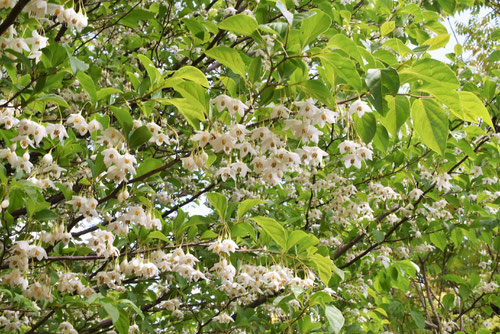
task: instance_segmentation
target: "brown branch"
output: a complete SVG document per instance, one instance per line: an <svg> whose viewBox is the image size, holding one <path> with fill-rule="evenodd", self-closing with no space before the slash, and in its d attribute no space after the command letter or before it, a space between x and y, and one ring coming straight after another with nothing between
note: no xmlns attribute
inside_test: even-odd
<svg viewBox="0 0 500 334"><path fill-rule="evenodd" d="M4 20L0 26L0 36L14 23L16 19L23 9L29 2L31 0L21 0L17 2L17 3L12 9L6 19Z"/></svg>
<svg viewBox="0 0 500 334"><path fill-rule="evenodd" d="M51 310L45 317L41 319L31 327L31 329L25 334L30 334L35 333L35 331L49 319L55 312L55 310Z"/></svg>
<svg viewBox="0 0 500 334"><path fill-rule="evenodd" d="M361 241L367 232L367 230L364 230L351 240L351 241L335 252L334 257L334 259L337 259L347 252L350 249L360 241ZM397 205L388 211L381 214L377 217L376 216L375 222L379 222L383 220L384 218L398 210L401 206Z"/></svg>

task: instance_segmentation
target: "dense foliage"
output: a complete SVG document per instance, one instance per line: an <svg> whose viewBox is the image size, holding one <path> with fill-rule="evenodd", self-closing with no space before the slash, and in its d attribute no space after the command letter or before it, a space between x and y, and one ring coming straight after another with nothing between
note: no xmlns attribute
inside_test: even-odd
<svg viewBox="0 0 500 334"><path fill-rule="evenodd" d="M487 73L462 60L458 46L447 64L431 58L427 51L443 48L451 38L442 20L458 11L489 4L470 0L359 0L268 0L124 1L0 0L0 215L0 332L13 333L272 333L491 333L499 311L500 204L498 115L499 108L497 56L484 57ZM498 39L498 29L488 34Z"/></svg>

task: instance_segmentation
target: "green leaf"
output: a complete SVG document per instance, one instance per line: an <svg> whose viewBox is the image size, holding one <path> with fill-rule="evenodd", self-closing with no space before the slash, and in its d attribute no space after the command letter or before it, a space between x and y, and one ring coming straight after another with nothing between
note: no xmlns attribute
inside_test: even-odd
<svg viewBox="0 0 500 334"><path fill-rule="evenodd" d="M118 320L120 316L120 313L118 309L113 305L108 303L102 302L101 303L101 304L107 313L110 317L113 323L116 323Z"/></svg>
<svg viewBox="0 0 500 334"><path fill-rule="evenodd" d="M301 36L302 48L303 48L313 41L317 39L318 36L326 31L330 26L332 22L329 16L319 10L313 10L314 15L313 15L303 20L300 30Z"/></svg>
<svg viewBox="0 0 500 334"><path fill-rule="evenodd" d="M313 262L315 266L319 276L322 282L323 282L327 287L332 275L332 270L333 268L331 259L329 257L323 256L317 253L310 256L311 261Z"/></svg>
<svg viewBox="0 0 500 334"><path fill-rule="evenodd" d="M109 108L113 113L116 119L117 119L124 131L125 135L128 135L133 126L133 119L127 107L118 107L110 106Z"/></svg>
<svg viewBox="0 0 500 334"><path fill-rule="evenodd" d="M174 73L173 78L180 78L189 80L199 84L205 87L209 87L209 83L202 71L201 72L198 68L191 66L184 66L178 70Z"/></svg>
<svg viewBox="0 0 500 334"><path fill-rule="evenodd" d="M147 173L164 165L164 162L161 160L153 158L147 158L141 163L137 169L137 173L134 177L138 177Z"/></svg>
<svg viewBox="0 0 500 334"><path fill-rule="evenodd" d="M203 112L203 108L199 102L193 99L183 98L175 98L173 99L157 99L157 101L163 104L167 104L174 105L179 111L186 119L191 126L195 129L199 129L199 121L205 121L205 116Z"/></svg>
<svg viewBox="0 0 500 334"><path fill-rule="evenodd" d="M298 243L300 243L303 239L308 238L308 234L305 232L301 230L294 230L289 234L287 239L286 242L286 246L285 251L287 251L297 244Z"/></svg>
<svg viewBox="0 0 500 334"><path fill-rule="evenodd" d="M290 26L292 25L293 21L293 14L289 11L287 9L285 5L279 0L277 1L276 2L276 7L278 8L285 18Z"/></svg>
<svg viewBox="0 0 500 334"><path fill-rule="evenodd" d="M324 309L326 307L326 303L332 302L334 300L333 299L327 292L321 291L319 291L310 296L309 302L311 306L313 306L317 304L321 305Z"/></svg>
<svg viewBox="0 0 500 334"><path fill-rule="evenodd" d="M461 229L459 228L454 228L451 232L451 239L453 243L454 243L456 247L460 247L461 244L463 239L463 233Z"/></svg>
<svg viewBox="0 0 500 334"><path fill-rule="evenodd" d="M43 96L42 97L37 99L37 101L42 101L47 102L54 103L62 107L69 108L70 108L69 104L61 97L58 95L52 94L48 94Z"/></svg>
<svg viewBox="0 0 500 334"><path fill-rule="evenodd" d="M234 49L224 46L218 46L208 50L204 52L207 56L216 60L223 65L231 69L234 73L239 75L243 78L245 78L246 69L245 68L245 64L239 53Z"/></svg>
<svg viewBox="0 0 500 334"><path fill-rule="evenodd" d="M327 105L333 105L334 101L332 99L332 94L329 89L325 85L325 84L318 80L307 80L309 81L304 81L297 84L306 94L323 103Z"/></svg>
<svg viewBox="0 0 500 334"><path fill-rule="evenodd" d="M329 323L329 327L330 331L336 334L339 333L343 326L345 320L340 310L339 310L332 304L328 305L326 305L325 310L325 315Z"/></svg>
<svg viewBox="0 0 500 334"><path fill-rule="evenodd" d="M346 83L353 87L356 91L361 92L363 89L363 85L359 74L356 68L355 63L338 51L332 51L334 52L318 55L322 62L330 65L333 67L335 76L342 78Z"/></svg>
<svg viewBox="0 0 500 334"><path fill-rule="evenodd" d="M240 237L242 238L248 236L246 235L250 235L255 242L256 240L255 229L252 225L247 222L240 222L232 227L231 231L231 235L233 238Z"/></svg>
<svg viewBox="0 0 500 334"><path fill-rule="evenodd" d="M237 14L227 18L223 21L218 24L218 27L221 29L226 30L238 35L246 35L248 36L258 29L258 24L255 19L247 15L243 14Z"/></svg>
<svg viewBox="0 0 500 334"><path fill-rule="evenodd" d="M332 37L329 41L327 47L330 48L334 47L343 51L355 59L361 64L363 64L363 61L361 55L358 50L358 48L354 41L349 38L343 34L337 34Z"/></svg>
<svg viewBox="0 0 500 334"><path fill-rule="evenodd" d="M80 60L76 57L72 56L72 55L68 50L68 56L70 60L70 66L74 75L75 75L81 71L87 71L89 67L90 66L86 63Z"/></svg>
<svg viewBox="0 0 500 334"><path fill-rule="evenodd" d="M170 243L172 242L160 231L154 231L150 233L149 232L148 238L151 239L157 239Z"/></svg>
<svg viewBox="0 0 500 334"><path fill-rule="evenodd" d="M206 195L208 199L217 212L220 218L224 221L228 205L228 202L227 197L219 193L209 193Z"/></svg>
<svg viewBox="0 0 500 334"><path fill-rule="evenodd" d="M367 144L371 142L375 135L377 127L375 116L372 112L368 112L363 115L363 117L359 118L356 113L353 116L355 123L355 127L357 132L360 136L363 141Z"/></svg>
<svg viewBox="0 0 500 334"><path fill-rule="evenodd" d="M45 209L43 209L35 214L33 217L34 220L41 221L49 221L57 219L59 217L57 213L51 210Z"/></svg>
<svg viewBox="0 0 500 334"><path fill-rule="evenodd" d="M368 69L366 77L366 83L369 89L372 98L372 102L378 112L379 111L383 116L385 113L383 101L385 95L388 94L396 95L399 89L400 83L398 74L396 70L392 68L385 68L383 69Z"/></svg>
<svg viewBox="0 0 500 334"><path fill-rule="evenodd" d="M417 326L420 330L424 330L425 328L425 319L421 313L417 311L411 311L410 314L414 321Z"/></svg>
<svg viewBox="0 0 500 334"><path fill-rule="evenodd" d="M286 249L286 232L279 222L271 218L259 216L251 218L254 221L260 226L262 227L263 231L271 237L282 249Z"/></svg>
<svg viewBox="0 0 500 334"><path fill-rule="evenodd" d="M460 101L464 117L463 119L470 122L478 123L478 118L482 119L482 120L492 128L494 128L491 118L486 108L483 103L474 93L466 91L460 91L458 92L460 99Z"/></svg>
<svg viewBox="0 0 500 334"><path fill-rule="evenodd" d="M135 149L146 143L153 136L147 127L148 126L141 126L135 130L131 131L129 135L129 146L131 149Z"/></svg>
<svg viewBox="0 0 500 334"><path fill-rule="evenodd" d="M454 14L456 6L456 0L438 0L439 5L449 14Z"/></svg>
<svg viewBox="0 0 500 334"><path fill-rule="evenodd" d="M241 219L246 212L255 206L261 204L265 203L265 201L257 199L247 199L245 200L239 204L237 214L238 219Z"/></svg>
<svg viewBox="0 0 500 334"><path fill-rule="evenodd" d="M439 154L443 155L446 148L446 143L449 129L448 126L448 119L447 115L441 106L432 99L418 99L413 102L411 114L415 130L424 144Z"/></svg>
<svg viewBox="0 0 500 334"><path fill-rule="evenodd" d="M409 99L404 96L398 96L394 97L390 96L386 96L388 111L386 115L380 119L381 122L393 137L397 138L398 132L402 125L406 122L410 115L410 106Z"/></svg>
<svg viewBox="0 0 500 334"><path fill-rule="evenodd" d="M76 76L80 84L87 93L94 104L97 100L97 96L96 89L94 82L91 77L84 73L84 72L80 71Z"/></svg>
<svg viewBox="0 0 500 334"><path fill-rule="evenodd" d="M450 38L450 34L443 34L427 40L422 43L424 45L428 45L430 46L428 50L430 51L438 49L445 47L448 43Z"/></svg>
<svg viewBox="0 0 500 334"><path fill-rule="evenodd" d="M383 37L384 36L392 32L395 28L395 22L393 21L389 21L383 23L380 29L380 33Z"/></svg>
<svg viewBox="0 0 500 334"><path fill-rule="evenodd" d="M138 22L140 21L144 21L149 22L149 21L154 19L156 14L152 12L141 8L135 8L126 14L126 16L120 19L119 23L132 28L137 28L138 26Z"/></svg>
<svg viewBox="0 0 500 334"><path fill-rule="evenodd" d="M444 252L445 248L446 248L447 242L445 234L442 232L437 232L430 235L430 241L437 247L442 251Z"/></svg>
<svg viewBox="0 0 500 334"><path fill-rule="evenodd" d="M412 50L407 46L399 39L394 38L392 39L388 39L383 45L392 49L397 52L402 56L400 57L405 57L407 54L412 53Z"/></svg>
<svg viewBox="0 0 500 334"><path fill-rule="evenodd" d="M113 94L122 93L123 93L123 91L119 89L110 87L106 87L99 90L96 95L98 101L106 98Z"/></svg>
<svg viewBox="0 0 500 334"><path fill-rule="evenodd" d="M298 245L297 254L299 254L305 252L309 254L309 251L311 247L317 245L319 241L317 237L316 237L312 234L307 234L307 238L302 239L300 243Z"/></svg>
<svg viewBox="0 0 500 334"><path fill-rule="evenodd" d="M161 78L161 74L159 71L154 65L151 60L144 55L141 54L137 55L137 56L147 72L151 82L151 86L154 86L157 81L160 76Z"/></svg>
<svg viewBox="0 0 500 334"><path fill-rule="evenodd" d="M130 319L129 321L130 316L125 310L121 309L119 309L119 319L115 322L114 323L115 328L117 329L119 334L128 334L130 323Z"/></svg>
<svg viewBox="0 0 500 334"><path fill-rule="evenodd" d="M426 89L429 87L441 87L450 90L455 90L460 87L460 83L451 69L445 64L437 60L426 58L418 61L411 67L403 69L399 73L401 83L409 82L413 79L419 79L424 81L423 85L418 88Z"/></svg>

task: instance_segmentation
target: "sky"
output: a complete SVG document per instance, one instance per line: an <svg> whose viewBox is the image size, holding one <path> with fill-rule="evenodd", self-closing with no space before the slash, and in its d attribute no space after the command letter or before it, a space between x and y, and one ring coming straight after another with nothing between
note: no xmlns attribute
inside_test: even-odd
<svg viewBox="0 0 500 334"><path fill-rule="evenodd" d="M445 48L443 48L429 52L432 56L434 58L446 63L449 63L450 61L446 56L446 54L454 52L454 48L457 43L453 31L454 31L459 43L463 46L467 36L463 35L458 35L456 25L458 23L467 23L470 16L471 10L455 14L453 17L450 17L442 23L447 29L450 35L450 39L448 43ZM480 11L480 16L483 17L487 15L491 11L485 8Z"/></svg>

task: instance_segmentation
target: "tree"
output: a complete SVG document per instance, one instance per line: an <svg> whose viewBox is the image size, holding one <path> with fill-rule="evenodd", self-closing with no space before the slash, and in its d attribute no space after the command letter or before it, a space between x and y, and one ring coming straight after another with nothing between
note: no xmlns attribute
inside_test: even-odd
<svg viewBox="0 0 500 334"><path fill-rule="evenodd" d="M473 75L460 61L448 64L432 59L426 51L442 48L450 38L441 19L478 2L446 0L276 1L78 1L8 0L0 2L1 77L0 82L0 179L1 225L0 229L1 331L17 333L177 333L271 333L490 332L488 322L499 310L499 139L495 129L499 111L498 70Z"/></svg>

